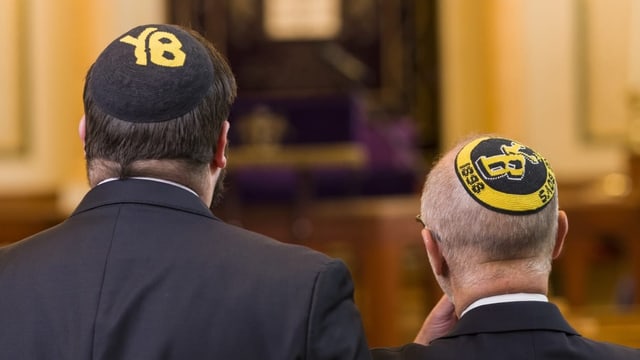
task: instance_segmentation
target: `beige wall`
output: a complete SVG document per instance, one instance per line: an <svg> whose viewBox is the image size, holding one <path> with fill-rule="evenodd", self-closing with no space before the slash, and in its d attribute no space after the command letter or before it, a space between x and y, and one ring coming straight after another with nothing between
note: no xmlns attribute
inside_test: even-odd
<svg viewBox="0 0 640 360"><path fill-rule="evenodd" d="M91 0L2 0L0 4L0 42L12 50L0 58L0 74L3 80L0 86L0 105L2 120L0 142L0 195L13 195L57 192L84 191L85 178L81 144L77 136L77 123L82 114L81 94L85 72L99 52L111 39L127 30L135 24L149 22L164 22L164 0ZM28 144L23 151L16 151L16 145L23 136Z"/></svg>
<svg viewBox="0 0 640 360"><path fill-rule="evenodd" d="M626 124L628 107L624 102L625 96L624 71L629 60L620 56L629 45L617 37L627 38L623 26L585 34L580 26L584 20L578 1L536 0L487 0L480 2L460 0L440 1L443 83L443 132L444 146L448 147L469 133L492 132L516 138L533 146L549 158L562 181L580 180L626 169L626 156L624 139L603 141L590 141L584 135L585 122L592 118L606 124L607 120L599 109L616 109L608 116L616 116L617 124ZM603 12L601 3L596 1L600 8L590 8L588 25L610 22L629 22L628 18L619 16L621 11L631 0L614 0L615 5ZM594 51L592 44L588 53L581 45L581 41L600 45L617 46L615 54ZM603 92L606 96L590 96L587 101L585 94ZM604 82L611 91L607 92L600 86Z"/></svg>
<svg viewBox="0 0 640 360"><path fill-rule="evenodd" d="M446 148L456 142L460 137L470 133L494 131L492 122L495 102L494 85L491 61L493 42L490 25L492 5L487 1L448 0L440 2L441 70L443 123L441 128L443 142Z"/></svg>
<svg viewBox="0 0 640 360"><path fill-rule="evenodd" d="M5 152L14 149L19 146L20 142L19 106L15 92L15 87L18 81L19 74L16 70L18 67L18 51L19 53L17 34L15 31L0 31L0 44L3 44L4 56L0 56L0 94L5 95L0 97L0 140L0 151ZM19 18L13 15L17 14L18 0L6 0L0 4L0 24L5 24L6 29L15 29Z"/></svg>
<svg viewBox="0 0 640 360"><path fill-rule="evenodd" d="M3 113L3 128L11 132L15 144L4 142L3 156L0 160L0 193L12 195L26 193L41 193L54 191L62 177L74 172L74 158L71 152L72 147L78 148L78 141L70 141L69 135L81 113L78 95L81 88L83 71L88 63L88 56L85 45L91 30L86 27L86 2L63 0L54 2L43 0L8 0L0 3L0 11L8 21L1 21L3 40L11 49L2 64L3 85L0 89L0 96L10 104L7 111Z"/></svg>

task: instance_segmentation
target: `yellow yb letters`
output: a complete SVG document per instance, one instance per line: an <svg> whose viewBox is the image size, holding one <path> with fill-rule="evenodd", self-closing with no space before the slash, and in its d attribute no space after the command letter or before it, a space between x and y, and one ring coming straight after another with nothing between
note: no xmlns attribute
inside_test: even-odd
<svg viewBox="0 0 640 360"><path fill-rule="evenodd" d="M121 38L120 41L134 46L134 54L136 58L136 64L144 66L148 65L147 60L146 50L149 49L149 60L153 63L159 66L172 67L178 67L183 66L187 55L181 50L182 44L174 34L163 31L157 31L157 28L148 27L136 38L130 35Z"/></svg>

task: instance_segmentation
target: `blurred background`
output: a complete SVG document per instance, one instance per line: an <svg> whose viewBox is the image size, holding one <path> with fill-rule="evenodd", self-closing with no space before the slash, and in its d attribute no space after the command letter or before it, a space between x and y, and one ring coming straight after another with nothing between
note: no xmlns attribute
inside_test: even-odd
<svg viewBox="0 0 640 360"><path fill-rule="evenodd" d="M232 127L226 197L213 211L221 218L283 241L307 245L346 260L354 276L358 302L371 346L397 345L412 340L430 306L441 296L427 263L414 215L418 212L421 184L435 156L462 138L475 133L495 133L522 141L548 157L560 182L560 203L569 215L570 231L563 254L553 269L550 294L582 334L640 347L640 159L640 0L482 0L135 0L0 0L0 213L0 244L8 244L64 220L87 190L82 145L77 136L84 76L95 57L112 39L139 24L165 22L188 25L205 34L228 59L238 79L239 97L230 117Z"/></svg>

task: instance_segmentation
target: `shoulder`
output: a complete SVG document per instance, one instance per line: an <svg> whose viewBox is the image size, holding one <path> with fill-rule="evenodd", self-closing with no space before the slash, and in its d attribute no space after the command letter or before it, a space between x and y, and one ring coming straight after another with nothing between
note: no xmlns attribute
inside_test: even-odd
<svg viewBox="0 0 640 360"><path fill-rule="evenodd" d="M434 358L431 350L433 350L431 346L426 346L415 343L411 343L398 347L384 347L371 349L372 360L415 360L424 359L428 352L431 359ZM437 359L442 359L442 355L438 355Z"/></svg>
<svg viewBox="0 0 640 360"><path fill-rule="evenodd" d="M585 354L589 354L589 358L598 359L640 359L640 349L637 349L616 344L597 341L582 337L576 337L575 342L577 348L581 349L580 351Z"/></svg>
<svg viewBox="0 0 640 360"><path fill-rule="evenodd" d="M25 258L25 260L30 267L33 267L33 261L37 261L39 265L50 258L56 253L62 251L60 242L51 241L60 227L60 225L55 226L40 232L29 236L16 242L0 247L0 258L2 264L6 265L12 262L12 260ZM68 252L68 249L63 250Z"/></svg>
<svg viewBox="0 0 640 360"><path fill-rule="evenodd" d="M213 221L214 225L211 235L214 241L218 241L222 242L229 248L239 247L242 251L257 252L263 255L261 258L266 259L267 255L276 257L281 261L286 261L287 257L293 260L303 259L311 265L319 265L325 263L332 258L324 254L305 246L289 243L221 221Z"/></svg>
<svg viewBox="0 0 640 360"><path fill-rule="evenodd" d="M342 261L305 246L287 243L267 236L219 221L215 221L214 229L209 240L213 243L216 251L225 253L225 258L249 268L258 269L264 276L283 277L288 279L303 278L307 280L311 277L315 278L322 274L329 274L346 272L347 268Z"/></svg>
<svg viewBox="0 0 640 360"><path fill-rule="evenodd" d="M375 348L371 350L373 360L411 360L436 359L456 359L468 357L475 353L475 357L499 359L508 358L513 358L513 350L522 353L524 344L517 341L504 339L500 336L491 336L490 347L482 349L475 347L480 343L463 341L453 341L449 339L438 340L427 346L414 343L407 344L401 347ZM595 341L578 336L571 336L567 338L560 336L554 340L565 339L559 343L547 337L547 344L537 347L537 352L545 358L556 359L578 358L583 359L600 359L623 360L640 359L640 349L636 349L609 343ZM494 350L499 346L505 351L498 355Z"/></svg>

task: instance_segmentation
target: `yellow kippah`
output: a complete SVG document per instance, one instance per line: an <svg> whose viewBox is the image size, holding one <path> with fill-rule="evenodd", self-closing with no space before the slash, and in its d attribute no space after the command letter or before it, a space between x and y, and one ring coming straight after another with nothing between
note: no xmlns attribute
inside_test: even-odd
<svg viewBox="0 0 640 360"><path fill-rule="evenodd" d="M502 138L485 137L476 139L465 145L456 156L455 163L455 171L465 190L480 204L492 210L509 214L528 214L537 212L544 208L553 197L556 191L556 182L555 177L546 159L530 148L515 141Z"/></svg>

